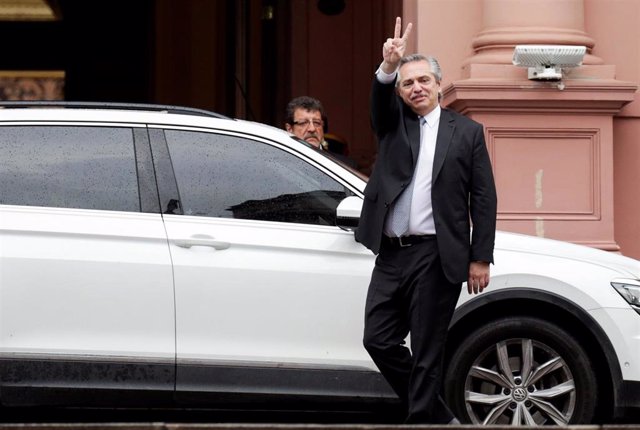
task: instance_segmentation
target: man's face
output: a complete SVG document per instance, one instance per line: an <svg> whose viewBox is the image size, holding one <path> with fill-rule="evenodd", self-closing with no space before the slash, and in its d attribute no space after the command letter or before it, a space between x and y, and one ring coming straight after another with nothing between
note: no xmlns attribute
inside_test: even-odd
<svg viewBox="0 0 640 430"><path fill-rule="evenodd" d="M324 140L323 121L320 111L314 110L312 111L301 108L297 108L294 112L293 119L293 124L285 124L286 130L291 133L304 140L318 149Z"/></svg>
<svg viewBox="0 0 640 430"><path fill-rule="evenodd" d="M397 92L406 104L415 112L421 116L425 115L434 109L438 104L438 95L440 90L440 86L427 61L414 61L403 64L400 68L398 76L399 82L397 88Z"/></svg>

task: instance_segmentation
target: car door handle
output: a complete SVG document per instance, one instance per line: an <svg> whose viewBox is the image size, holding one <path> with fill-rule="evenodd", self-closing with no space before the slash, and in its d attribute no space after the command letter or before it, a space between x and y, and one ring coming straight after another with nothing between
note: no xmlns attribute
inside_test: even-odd
<svg viewBox="0 0 640 430"><path fill-rule="evenodd" d="M190 237L186 239L176 239L172 241L176 246L184 248L189 248L199 246L207 247L211 247L217 250L223 250L231 247L229 242L220 241L210 236L197 234Z"/></svg>

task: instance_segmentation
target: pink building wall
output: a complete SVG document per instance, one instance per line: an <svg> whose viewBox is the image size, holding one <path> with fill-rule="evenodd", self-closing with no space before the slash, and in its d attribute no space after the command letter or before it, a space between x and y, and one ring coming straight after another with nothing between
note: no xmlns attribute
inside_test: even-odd
<svg viewBox="0 0 640 430"><path fill-rule="evenodd" d="M415 24L411 50L437 56L443 69L444 103L483 123L493 161L499 196L499 229L571 241L640 258L640 125L640 97L636 91L640 76L640 1L630 0L403 0L404 24L411 21ZM565 88L559 91L556 83L527 80L526 69L513 66L511 60L514 45L526 43L584 45L589 49L581 68L571 69L563 81Z"/></svg>

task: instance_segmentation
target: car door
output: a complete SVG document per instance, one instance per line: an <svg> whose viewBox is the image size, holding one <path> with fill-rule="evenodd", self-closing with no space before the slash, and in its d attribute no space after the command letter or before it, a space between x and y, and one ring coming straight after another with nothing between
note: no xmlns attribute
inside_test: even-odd
<svg viewBox="0 0 640 430"><path fill-rule="evenodd" d="M159 208L146 127L31 123L0 126L0 314L0 380L3 404L93 404L142 402L146 394L166 394L154 399L171 398L174 386L175 340L173 289L170 255ZM119 392L120 396L109 396L111 390Z"/></svg>
<svg viewBox="0 0 640 430"><path fill-rule="evenodd" d="M351 191L343 182L310 160L280 145L248 137L210 132L166 129L165 133L168 150L179 188L179 197L166 198L164 218L173 259L176 293L178 392L245 393L284 393L359 394L371 389L372 385L360 378L374 377L380 382L361 342L364 303L373 261L371 253L354 241L353 234L335 226L335 208ZM154 156L166 150L154 148ZM347 375L357 375L347 382ZM159 132L157 142L164 138Z"/></svg>

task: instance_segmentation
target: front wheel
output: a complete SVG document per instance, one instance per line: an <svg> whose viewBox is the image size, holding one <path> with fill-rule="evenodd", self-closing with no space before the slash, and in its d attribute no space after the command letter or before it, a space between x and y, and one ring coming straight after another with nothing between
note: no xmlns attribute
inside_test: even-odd
<svg viewBox="0 0 640 430"><path fill-rule="evenodd" d="M588 424L593 419L597 402L597 381L589 359L583 348L574 337L555 324L533 317L508 317L491 322L477 329L458 345L448 364L445 379L445 394L448 404L460 419L474 424L491 425L499 424L536 426L551 425Z"/></svg>

